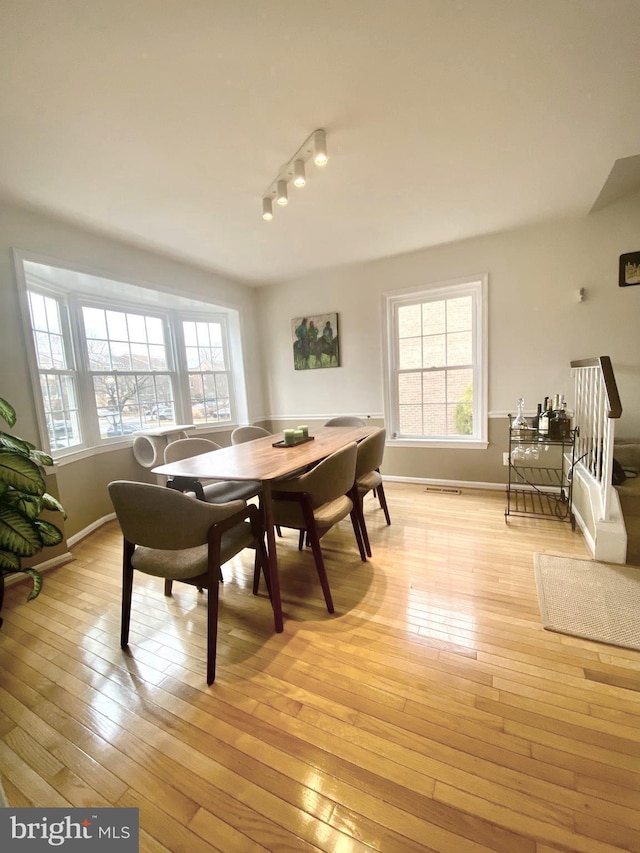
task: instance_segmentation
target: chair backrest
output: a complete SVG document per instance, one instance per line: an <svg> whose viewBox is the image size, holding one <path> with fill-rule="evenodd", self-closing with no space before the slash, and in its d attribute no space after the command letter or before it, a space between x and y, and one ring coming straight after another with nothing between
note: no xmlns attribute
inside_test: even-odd
<svg viewBox="0 0 640 853"><path fill-rule="evenodd" d="M233 430L231 434L231 441L232 445L236 445L257 439L263 437L271 435L269 431L259 426L250 425L248 426L240 426Z"/></svg>
<svg viewBox="0 0 640 853"><path fill-rule="evenodd" d="M280 485L283 491L305 492L309 495L314 508L345 495L354 486L357 451L356 443L352 442L318 463L313 469L290 481L285 481ZM274 489L278 489L277 482Z"/></svg>
<svg viewBox="0 0 640 853"><path fill-rule="evenodd" d="M216 523L245 507L245 501L236 501L223 505L208 504L180 492L157 485L123 480L109 483L108 489L124 538L135 544L162 550L182 550L207 543L209 530Z"/></svg>
<svg viewBox="0 0 640 853"><path fill-rule="evenodd" d="M325 421L324 426L364 426L366 425L364 420L355 416L338 416Z"/></svg>
<svg viewBox="0 0 640 853"><path fill-rule="evenodd" d="M194 456L220 449L221 446L210 440L203 438L184 438L169 443L164 450L164 462L167 463L179 461Z"/></svg>
<svg viewBox="0 0 640 853"><path fill-rule="evenodd" d="M385 449L386 429L381 428L358 443L357 448L356 479L372 471L379 469L382 463Z"/></svg>

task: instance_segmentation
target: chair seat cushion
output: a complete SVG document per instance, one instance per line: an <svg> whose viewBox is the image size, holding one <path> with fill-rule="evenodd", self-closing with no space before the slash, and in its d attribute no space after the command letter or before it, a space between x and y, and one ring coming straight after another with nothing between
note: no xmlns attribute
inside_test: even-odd
<svg viewBox="0 0 640 853"><path fill-rule="evenodd" d="M182 580L196 577L207 572L207 558L208 548L206 544L193 548L178 550L162 550L139 546L135 550L131 559L132 566L137 570L147 574L167 579ZM245 522L236 526L223 534L221 544L221 566L243 549L252 545L253 536L250 524Z"/></svg>
<svg viewBox="0 0 640 853"><path fill-rule="evenodd" d="M382 476L378 471L374 470L367 473L358 478L356 482L358 490L361 495L379 487L382 482Z"/></svg>
<svg viewBox="0 0 640 853"><path fill-rule="evenodd" d="M317 527L321 530L327 529L349 515L353 507L352 501L345 495L317 507L313 511ZM294 500L289 501L274 501L274 520L277 525L297 529L306 529L306 525L300 504Z"/></svg>
<svg viewBox="0 0 640 853"><path fill-rule="evenodd" d="M210 503L225 503L236 500L247 500L257 495L261 492L261 482L250 480L248 481L233 481L212 483L203 487L203 489L206 501Z"/></svg>

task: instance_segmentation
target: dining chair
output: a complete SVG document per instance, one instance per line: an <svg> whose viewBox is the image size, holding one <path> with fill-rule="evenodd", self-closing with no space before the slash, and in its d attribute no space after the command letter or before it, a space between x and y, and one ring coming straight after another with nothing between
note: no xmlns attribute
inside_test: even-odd
<svg viewBox="0 0 640 853"><path fill-rule="evenodd" d="M387 525L391 523L383 485L383 481L379 469L382 463L385 449L386 429L381 428L358 443L354 492L353 496L367 556L372 557L369 539L364 516L364 497L370 491L374 491L378 498L381 507L384 513Z"/></svg>
<svg viewBox="0 0 640 853"><path fill-rule="evenodd" d="M165 595L171 595L173 581L179 581L207 590L207 684L212 684L215 679L220 567L245 548L256 548L254 573L263 572L269 589L268 565L259 510L256 506L237 501L221 505L205 503L189 495L157 485L127 481L113 481L107 486L123 535L123 575L121 625L121 648L128 648L134 571L163 578Z"/></svg>
<svg viewBox="0 0 640 853"><path fill-rule="evenodd" d="M322 536L337 523L349 515L351 520L361 559L366 562L366 555L354 503L349 494L354 488L357 447L354 441L327 457L310 470L295 477L277 481L272 495L274 521L278 526L300 530L299 548L303 546L305 533L311 547L328 611L333 614L334 608L320 543ZM260 575L257 571L254 575L254 590Z"/></svg>
<svg viewBox="0 0 640 853"><path fill-rule="evenodd" d="M365 426L366 424L364 420L355 416L338 416L325 421L324 426Z"/></svg>
<svg viewBox="0 0 640 853"><path fill-rule="evenodd" d="M234 429L231 434L231 441L232 445L235 445L247 442L259 438L271 435L270 432L262 427L254 425L249 425L247 426L241 426Z"/></svg>
<svg viewBox="0 0 640 853"><path fill-rule="evenodd" d="M259 481L221 481L204 484L196 478L180 477L169 477L167 484L170 488L193 494L201 500L213 503L224 503L236 500L249 500L261 493L261 485ZM221 449L220 445L208 439L190 437L170 442L164 449L164 463L180 461L187 458Z"/></svg>

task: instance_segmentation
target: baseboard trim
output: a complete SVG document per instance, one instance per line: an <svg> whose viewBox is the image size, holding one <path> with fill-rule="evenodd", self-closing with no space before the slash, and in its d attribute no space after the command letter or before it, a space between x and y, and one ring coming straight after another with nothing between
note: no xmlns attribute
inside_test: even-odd
<svg viewBox="0 0 640 853"><path fill-rule="evenodd" d="M503 483L477 482L471 481L451 480L409 477L383 474L384 481L387 482L410 483L408 484L442 486L446 488L473 489L477 489L497 491L504 491L507 486Z"/></svg>
<svg viewBox="0 0 640 853"><path fill-rule="evenodd" d="M93 522L79 532L68 538L67 543L69 547L72 547L87 536L108 522L115 519L116 517L115 513L110 513Z"/></svg>

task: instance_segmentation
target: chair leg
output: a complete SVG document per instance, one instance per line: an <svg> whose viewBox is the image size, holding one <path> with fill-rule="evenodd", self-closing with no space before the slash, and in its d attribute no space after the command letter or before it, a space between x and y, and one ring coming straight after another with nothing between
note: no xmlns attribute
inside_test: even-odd
<svg viewBox="0 0 640 853"><path fill-rule="evenodd" d="M133 577L134 570L126 562L123 566L123 580L122 599L121 622L121 647L125 649L128 645L130 622L130 617L132 597Z"/></svg>
<svg viewBox="0 0 640 853"><path fill-rule="evenodd" d="M355 536L362 561L366 562L367 557L372 557L367 531L361 504L354 501L354 506L350 515Z"/></svg>
<svg viewBox="0 0 640 853"><path fill-rule="evenodd" d="M390 525L391 523L385 495L383 486L381 483L377 488L377 494L381 508L382 508L384 513L387 525Z"/></svg>
<svg viewBox="0 0 640 853"><path fill-rule="evenodd" d="M217 639L218 604L219 604L219 586L218 582L213 582L208 590L207 605L207 684L210 685L215 681L216 667Z"/></svg>
<svg viewBox="0 0 640 853"><path fill-rule="evenodd" d="M320 544L318 533L315 527L308 531L308 536L314 557L317 571L320 581L329 614L334 612L334 608Z"/></svg>
<svg viewBox="0 0 640 853"><path fill-rule="evenodd" d="M164 583L164 595L167 596L171 596L172 594L172 587L173 581L170 579L166 579Z"/></svg>
<svg viewBox="0 0 640 853"><path fill-rule="evenodd" d="M300 530L299 535L299 539L298 550L301 551L303 550L304 546L305 530Z"/></svg>
<svg viewBox="0 0 640 853"><path fill-rule="evenodd" d="M257 595L259 590L260 576L261 570L264 576L268 594L271 600L271 588L269 563L264 541L261 541L256 548L254 567L253 594Z"/></svg>

